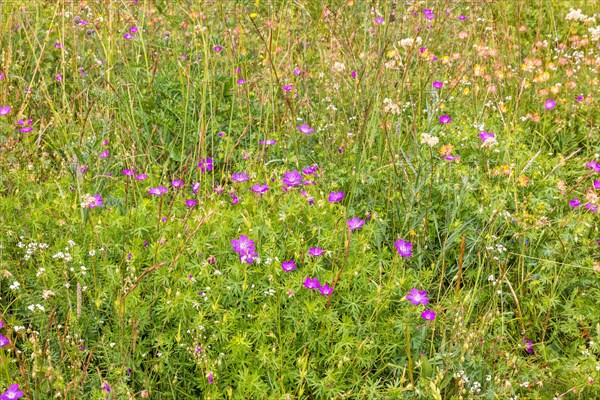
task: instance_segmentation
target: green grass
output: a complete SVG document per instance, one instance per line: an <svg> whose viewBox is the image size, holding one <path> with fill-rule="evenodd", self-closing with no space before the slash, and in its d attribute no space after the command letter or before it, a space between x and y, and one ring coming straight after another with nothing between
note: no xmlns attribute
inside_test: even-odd
<svg viewBox="0 0 600 400"><path fill-rule="evenodd" d="M597 69L600 53L592 31L600 21L566 20L570 6L598 19L599 5L587 1L431 2L411 6L404 2L320 1L158 2L109 1L105 2L0 2L0 106L12 107L0 120L0 318L8 344L0 349L0 392L17 383L27 399L231 398L240 399L591 399L600 397L600 213L590 211L598 202L600 175L585 165L600 158ZM230 242L243 234L254 240L258 257L251 265L240 260ZM317 164L316 174L303 176L313 183L284 189L283 173ZM308 276L335 287L330 297L302 286ZM411 288L428 291L429 305L414 305L405 299ZM412 242L412 257L400 257L394 244L399 238ZM349 232L346 221L356 217L366 220L364 227ZM163 197L149 195L147 189L164 185L170 189ZM145 181L122 175L125 168L149 175ZM483 145L479 132L493 132L496 144ZM90 209L84 203L99 193L104 205ZM248 188L266 182L270 189L262 196ZM234 172L247 172L249 182L231 182ZM204 172L196 165L211 157L214 169ZM310 246L326 249L320 258L307 255ZM344 191L342 202L327 201L332 191ZM285 273L280 265L293 259L298 269ZM438 314L432 322L420 317L425 308ZM315 129L309 136L297 131L303 122ZM551 97L557 106L547 111L543 104ZM170 186L176 178L186 182L182 189ZM186 208L185 199L198 199L196 207ZM422 9L432 9L435 17L427 20ZM453 118L447 125L438 121L443 114ZM33 130L21 133L31 118ZM577 196L580 207L568 205Z"/></svg>

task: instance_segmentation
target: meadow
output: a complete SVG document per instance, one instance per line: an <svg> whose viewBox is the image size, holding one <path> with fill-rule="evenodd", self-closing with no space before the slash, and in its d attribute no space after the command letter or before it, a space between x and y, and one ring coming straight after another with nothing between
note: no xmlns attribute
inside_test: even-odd
<svg viewBox="0 0 600 400"><path fill-rule="evenodd" d="M600 399L600 75L600 3L593 1L419 1L301 0L177 1L119 0L103 1L0 1L0 399Z"/></svg>

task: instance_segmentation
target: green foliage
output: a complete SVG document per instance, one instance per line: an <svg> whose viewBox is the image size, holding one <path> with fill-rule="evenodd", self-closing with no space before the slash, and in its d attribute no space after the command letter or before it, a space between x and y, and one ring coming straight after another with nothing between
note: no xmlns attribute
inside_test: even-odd
<svg viewBox="0 0 600 400"><path fill-rule="evenodd" d="M17 382L27 398L394 399L599 398L600 394L599 213L584 207L598 205L598 174L584 165L598 158L598 57L593 20L565 20L566 11L556 2L465 2L428 4L436 18L427 19L422 6L396 2L376 3L342 0L329 2L118 2L0 3L0 106L12 106L0 119L0 315L8 345L0 349L0 391ZM255 241L258 258L248 264L234 252L231 241L243 235ZM281 183L284 172L303 169L318 164L315 174L302 174L306 184L291 188ZM334 287L330 297L302 286L308 276ZM405 299L410 289L427 290L430 304L415 306ZM393 244L400 238L412 242L412 257L401 257ZM349 232L346 220L356 217L366 220L364 227ZM592 17L598 5L581 2L582 13ZM231 174L246 171L249 182L232 182ZM261 196L248 189L266 182L270 189ZM151 196L148 188L169 187L165 196ZM295 129L304 122L316 130L308 136ZM421 318L426 307L438 314L433 322ZM214 168L203 172L197 165L212 157ZM494 133L496 139L483 143L478 135L483 131ZM346 194L340 202L327 201L333 190ZM307 253L310 246L326 249L318 258ZM286 273L281 265L293 259L298 268ZM548 97L557 101L554 109L543 108ZM453 118L449 125L438 122L445 113ZM169 184L178 178L186 183L179 189ZM432 89L432 81L443 81L443 89ZM97 193L103 205L90 208ZM580 207L568 205L577 196Z"/></svg>

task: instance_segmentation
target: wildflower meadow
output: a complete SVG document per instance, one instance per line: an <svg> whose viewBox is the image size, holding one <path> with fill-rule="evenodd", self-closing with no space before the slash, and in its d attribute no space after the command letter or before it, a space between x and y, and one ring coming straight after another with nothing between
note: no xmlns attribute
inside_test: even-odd
<svg viewBox="0 0 600 400"><path fill-rule="evenodd" d="M600 2L590 0L424 0L237 0L157 1L143 0L0 0L0 399L513 399L600 399Z"/></svg>

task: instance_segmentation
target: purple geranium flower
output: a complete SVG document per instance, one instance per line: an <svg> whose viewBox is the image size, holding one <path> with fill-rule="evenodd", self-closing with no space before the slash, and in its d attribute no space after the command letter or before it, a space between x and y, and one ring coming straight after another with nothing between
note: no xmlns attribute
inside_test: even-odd
<svg viewBox="0 0 600 400"><path fill-rule="evenodd" d="M272 140L273 139L269 140L261 140L259 143L263 145L272 145L276 144L276 140Z"/></svg>
<svg viewBox="0 0 600 400"><path fill-rule="evenodd" d="M328 200L329 202L333 203L341 201L344 197L344 193L345 192L341 191L334 192L336 191L329 193Z"/></svg>
<svg viewBox="0 0 600 400"><path fill-rule="evenodd" d="M450 116L446 115L442 115L441 117L440 115L439 122L442 124L447 124L451 122L452 120L452 118Z"/></svg>
<svg viewBox="0 0 600 400"><path fill-rule="evenodd" d="M411 242L405 241L402 239L400 239L394 243L399 255L402 257L410 258L412 255L412 248L413 246Z"/></svg>
<svg viewBox="0 0 600 400"><path fill-rule="evenodd" d="M285 85L283 86L283 90L287 92L291 91L293 89L293 85L291 84L287 85Z"/></svg>
<svg viewBox="0 0 600 400"><path fill-rule="evenodd" d="M104 150L106 151L101 152L99 156L100 159L103 159L109 157L110 153L109 150Z"/></svg>
<svg viewBox="0 0 600 400"><path fill-rule="evenodd" d="M158 196L162 196L162 195L167 193L169 189L164 186L160 186L155 188L150 188L148 191L149 194Z"/></svg>
<svg viewBox="0 0 600 400"><path fill-rule="evenodd" d="M267 184L256 184L250 188L248 189L258 194L264 194L269 189Z"/></svg>
<svg viewBox="0 0 600 400"><path fill-rule="evenodd" d="M3 116L9 114L11 110L11 107L9 106L4 106L0 107L0 116Z"/></svg>
<svg viewBox="0 0 600 400"><path fill-rule="evenodd" d="M222 51L223 47L218 45L216 46L214 46L213 49L214 51L218 52Z"/></svg>
<svg viewBox="0 0 600 400"><path fill-rule="evenodd" d="M130 28L130 32L135 33L137 33L139 29L135 26L131 26Z"/></svg>
<svg viewBox="0 0 600 400"><path fill-rule="evenodd" d="M333 291L333 288L326 284L318 288L322 295L327 296L331 295Z"/></svg>
<svg viewBox="0 0 600 400"><path fill-rule="evenodd" d="M0 348L3 348L10 344L10 340L1 334L0 335Z"/></svg>
<svg viewBox="0 0 600 400"><path fill-rule="evenodd" d="M600 163L599 163L596 161L592 161L590 162L585 164L585 166L591 169L595 172L600 173Z"/></svg>
<svg viewBox="0 0 600 400"><path fill-rule="evenodd" d="M139 181L143 181L143 180L147 179L148 175L146 174L139 174L137 175L136 175L135 179Z"/></svg>
<svg viewBox="0 0 600 400"><path fill-rule="evenodd" d="M428 303L429 302L429 298L427 296L427 291L419 291L418 289L414 288L410 290L408 295L406 295L406 299L410 301L413 305L424 305Z"/></svg>
<svg viewBox="0 0 600 400"><path fill-rule="evenodd" d="M294 170L293 171L285 172L282 180L285 185L290 186L297 186L301 184L302 184L302 176L298 171Z"/></svg>
<svg viewBox="0 0 600 400"><path fill-rule="evenodd" d="M382 17L377 17L376 19L375 17L374 23L377 24L383 24L385 23L385 19Z"/></svg>
<svg viewBox="0 0 600 400"><path fill-rule="evenodd" d="M200 187L200 183L199 182L195 182L190 186L192 186L192 190L193 194L197 194L198 191Z"/></svg>
<svg viewBox="0 0 600 400"><path fill-rule="evenodd" d="M569 205L572 207L579 207L581 204L578 198L577 197L571 200L570 199Z"/></svg>
<svg viewBox="0 0 600 400"><path fill-rule="evenodd" d="M96 207L99 207L103 205L103 200L99 194L96 194L90 198L89 208L92 209Z"/></svg>
<svg viewBox="0 0 600 400"><path fill-rule="evenodd" d="M349 231L355 230L360 228L364 225L365 221L356 217L347 221L348 229Z"/></svg>
<svg viewBox="0 0 600 400"><path fill-rule="evenodd" d="M551 110L551 109L555 108L556 104L556 102L552 99L547 99L544 104L544 108L547 110Z"/></svg>
<svg viewBox="0 0 600 400"><path fill-rule="evenodd" d="M249 178L247 174L245 173L233 173L231 177L232 181L237 182L244 182L249 180Z"/></svg>
<svg viewBox="0 0 600 400"><path fill-rule="evenodd" d="M302 71L303 70L299 67L296 67L293 72L296 76L300 76L300 75Z"/></svg>
<svg viewBox="0 0 600 400"><path fill-rule="evenodd" d="M308 135L314 132L314 129L312 128L307 124L303 124L301 125L296 127L298 130L304 134Z"/></svg>
<svg viewBox="0 0 600 400"><path fill-rule="evenodd" d="M9 386L9 387L5 392L0 395L0 400L13 400L22 398L25 394L23 392L19 390L19 385L17 384L13 384Z"/></svg>
<svg viewBox="0 0 600 400"><path fill-rule="evenodd" d="M322 286L321 285L318 280L318 278L312 278L308 277L304 280L303 284L305 287L311 290L320 288Z"/></svg>
<svg viewBox="0 0 600 400"><path fill-rule="evenodd" d="M436 317L436 313L428 309L422 312L421 315L423 319L431 321L435 319Z"/></svg>
<svg viewBox="0 0 600 400"><path fill-rule="evenodd" d="M184 185L184 181L182 180L173 180L171 183L171 185L175 188L183 187Z"/></svg>
<svg viewBox="0 0 600 400"><path fill-rule="evenodd" d="M188 208L190 208L196 206L198 202L198 200L194 199L187 199L189 200L185 200L185 203Z"/></svg>
<svg viewBox="0 0 600 400"><path fill-rule="evenodd" d="M122 172L123 175L131 177L132 176L136 174L136 171L133 169L124 169Z"/></svg>
<svg viewBox="0 0 600 400"><path fill-rule="evenodd" d="M107 393L111 392L111 388L109 384L107 383L109 382L104 381L102 385L102 390L106 391Z"/></svg>
<svg viewBox="0 0 600 400"><path fill-rule="evenodd" d="M525 351L529 354L531 354L533 351L533 341L530 340L524 337L522 340L523 343L525 343L526 347Z"/></svg>
<svg viewBox="0 0 600 400"><path fill-rule="evenodd" d="M600 189L600 181L594 181L593 183L593 187L596 189Z"/></svg>
<svg viewBox="0 0 600 400"><path fill-rule="evenodd" d="M198 165L202 172L205 172L213 170L213 159L211 158L204 158L206 159L202 159Z"/></svg>
<svg viewBox="0 0 600 400"><path fill-rule="evenodd" d="M208 373L207 378L208 384L213 384L214 379L212 371L211 373Z"/></svg>
<svg viewBox="0 0 600 400"><path fill-rule="evenodd" d="M311 174L315 173L318 168L318 166L319 165L315 164L302 170L303 173L307 175L311 175Z"/></svg>
<svg viewBox="0 0 600 400"><path fill-rule="evenodd" d="M238 196L233 193L230 193L231 203L233 205L237 204L239 201L239 200Z"/></svg>
<svg viewBox="0 0 600 400"><path fill-rule="evenodd" d="M123 39L130 40L133 38L133 35L129 33L125 33L123 37L125 38Z"/></svg>
<svg viewBox="0 0 600 400"><path fill-rule="evenodd" d="M246 79L242 78L238 78L240 79L237 79L237 83L238 85L242 85L246 83L247 82Z"/></svg>
<svg viewBox="0 0 600 400"><path fill-rule="evenodd" d="M495 141L495 134L494 134L490 132L483 131L479 133L479 136L482 142L483 143L484 143L489 140Z"/></svg>
<svg viewBox="0 0 600 400"><path fill-rule="evenodd" d="M591 212L596 212L598 208L598 206L588 202L588 203L585 204L585 207Z"/></svg>
<svg viewBox="0 0 600 400"><path fill-rule="evenodd" d="M439 81L434 81L433 84L432 84L435 89L441 89L443 86L443 82Z"/></svg>
<svg viewBox="0 0 600 400"><path fill-rule="evenodd" d="M254 241L250 239L245 235L241 235L239 239L232 239L231 244L236 252L239 253L245 253L249 251L250 250L254 250Z"/></svg>
<svg viewBox="0 0 600 400"><path fill-rule="evenodd" d="M287 272L289 272L296 269L297 267L295 264L294 260L288 260L290 261L286 261L282 262L282 269Z"/></svg>
<svg viewBox="0 0 600 400"><path fill-rule="evenodd" d="M318 247L314 248L310 247L308 253L309 255L317 257L318 256L322 255L324 252L324 250L323 249Z"/></svg>

